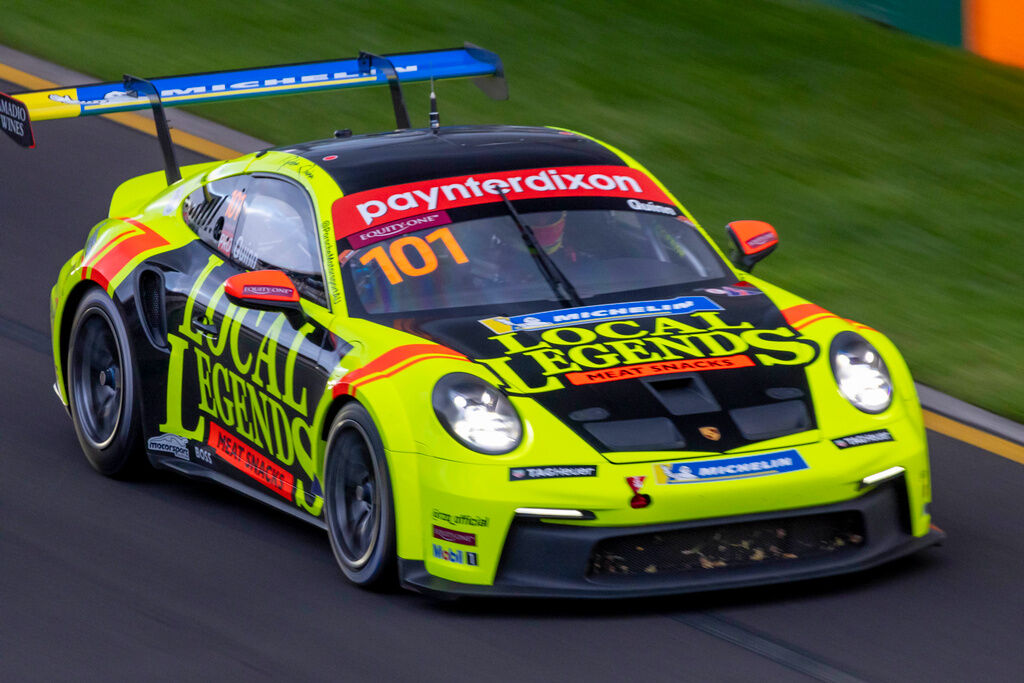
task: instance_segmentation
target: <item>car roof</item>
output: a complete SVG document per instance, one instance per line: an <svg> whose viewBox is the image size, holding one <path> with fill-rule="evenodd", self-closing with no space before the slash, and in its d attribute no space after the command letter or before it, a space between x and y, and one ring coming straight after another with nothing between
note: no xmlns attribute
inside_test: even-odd
<svg viewBox="0 0 1024 683"><path fill-rule="evenodd" d="M511 170L574 166L626 165L625 161L607 147L584 136L552 128L516 126L456 126L440 128L436 131L425 129L405 130L316 141L276 149L304 157L324 168L334 179L345 194L416 181Z"/></svg>

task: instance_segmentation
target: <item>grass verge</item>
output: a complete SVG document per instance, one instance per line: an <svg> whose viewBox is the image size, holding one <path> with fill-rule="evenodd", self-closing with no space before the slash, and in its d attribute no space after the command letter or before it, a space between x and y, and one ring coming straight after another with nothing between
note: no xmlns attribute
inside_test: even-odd
<svg viewBox="0 0 1024 683"><path fill-rule="evenodd" d="M490 102L465 81L438 85L443 123L511 123L564 126L597 136L629 152L661 178L717 238L728 219L757 218L773 222L782 234L782 248L757 269L759 274L849 318L858 319L889 334L903 350L918 380L1007 417L1024 422L1024 256L1017 212L1024 211L1024 73L883 28L806 0L707 0L665 3L650 0L573 2L410 2L340 3L335 0L169 3L144 0L83 3L72 0L7 0L0 29L0 43L112 81L125 72L151 76L354 56L360 50L398 52L477 43L502 55L510 82L511 102ZM325 137L338 127L366 133L394 126L386 89L204 106L192 111L279 144ZM426 86L409 86L405 96L415 125L426 124Z"/></svg>

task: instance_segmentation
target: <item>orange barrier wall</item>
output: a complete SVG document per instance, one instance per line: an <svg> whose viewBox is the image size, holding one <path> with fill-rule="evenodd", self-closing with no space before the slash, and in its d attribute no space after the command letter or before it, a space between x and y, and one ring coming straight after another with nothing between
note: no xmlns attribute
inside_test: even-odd
<svg viewBox="0 0 1024 683"><path fill-rule="evenodd" d="M1024 68L1024 0L964 0L963 8L964 36L965 47L975 53L992 60Z"/></svg>

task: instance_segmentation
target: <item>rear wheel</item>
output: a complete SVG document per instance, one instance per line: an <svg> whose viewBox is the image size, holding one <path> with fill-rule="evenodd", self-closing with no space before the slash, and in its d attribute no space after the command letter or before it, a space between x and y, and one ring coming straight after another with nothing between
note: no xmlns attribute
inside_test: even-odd
<svg viewBox="0 0 1024 683"><path fill-rule="evenodd" d="M72 325L67 362L68 397L75 430L86 457L96 470L107 476L124 476L142 469L144 461L141 445L141 419L131 346L125 325L114 302L101 290L95 289L85 295L79 305Z"/></svg>
<svg viewBox="0 0 1024 683"><path fill-rule="evenodd" d="M357 403L348 403L336 416L328 436L325 469L325 518L334 555L347 578L355 584L370 588L383 588L394 585L396 564L394 506L387 463L379 433L365 408Z"/></svg>

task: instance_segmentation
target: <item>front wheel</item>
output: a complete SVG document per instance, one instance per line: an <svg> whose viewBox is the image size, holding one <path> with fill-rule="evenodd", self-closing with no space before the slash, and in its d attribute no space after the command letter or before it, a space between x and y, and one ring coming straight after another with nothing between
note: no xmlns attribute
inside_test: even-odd
<svg viewBox="0 0 1024 683"><path fill-rule="evenodd" d="M394 584L396 559L394 506L388 467L381 438L369 414L363 406L353 402L343 407L334 420L327 441L325 472L325 518L334 555L347 578L355 584L369 588L383 588Z"/></svg>

